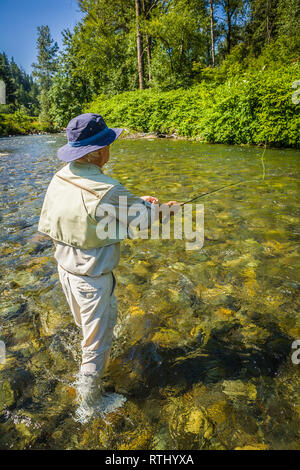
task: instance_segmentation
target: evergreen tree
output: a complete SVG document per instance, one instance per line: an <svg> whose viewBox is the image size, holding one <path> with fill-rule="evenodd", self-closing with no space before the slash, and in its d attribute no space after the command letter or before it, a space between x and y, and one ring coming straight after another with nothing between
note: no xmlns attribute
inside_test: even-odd
<svg viewBox="0 0 300 470"><path fill-rule="evenodd" d="M6 102L8 106L10 104L15 105L16 97L16 85L13 79L10 66L10 63L8 59L6 54L3 52L0 56L0 77L4 82L6 86Z"/></svg>
<svg viewBox="0 0 300 470"><path fill-rule="evenodd" d="M257 56L260 54L264 46L269 45L275 38L277 34L278 20L278 0L251 0L250 3L251 8L250 19L247 29L250 33L250 39L251 47Z"/></svg>
<svg viewBox="0 0 300 470"><path fill-rule="evenodd" d="M223 19L222 24L224 32L225 37L225 41L223 45L220 49L222 55L230 54L232 49L238 42L242 40L241 33L247 5L248 1L238 0L218 0L219 5L223 11Z"/></svg>
<svg viewBox="0 0 300 470"><path fill-rule="evenodd" d="M37 63L32 64L33 70L33 76L37 78L41 91L39 97L41 111L40 116L41 123L50 121L49 109L50 107L50 102L48 94L52 83L53 77L57 69L57 59L58 45L51 37L49 26L41 26L37 28L38 32L37 46L38 52L37 59Z"/></svg>
<svg viewBox="0 0 300 470"><path fill-rule="evenodd" d="M135 0L136 8L136 29L137 51L137 62L138 68L139 84L139 88L142 89L144 88L144 75L143 54L143 38L142 36L140 22L141 24L141 1L139 0Z"/></svg>
<svg viewBox="0 0 300 470"><path fill-rule="evenodd" d="M24 70L17 65L13 58L9 61L5 53L1 53L0 56L0 78L6 83L6 101L7 105L1 107L1 111L12 112L17 110L21 110L26 114L33 116L38 114L39 103L37 98L38 92L38 85L33 80L31 76L27 74Z"/></svg>
<svg viewBox="0 0 300 470"><path fill-rule="evenodd" d="M285 0L279 0L277 10L277 23L276 28L280 42L284 50L285 56L289 59L295 60L298 58L299 60L300 50L300 30L299 26L300 12L300 0L289 0L288 2Z"/></svg>
<svg viewBox="0 0 300 470"><path fill-rule="evenodd" d="M63 42L64 48L60 53L58 61L58 71L55 76L51 87L49 93L51 103L51 107L49 111L51 119L58 127L66 126L70 119L76 115L81 113L83 107L86 102L91 100L93 95L93 84L90 72L82 69L78 66L77 55L79 52L78 47L78 43L75 39L75 33L73 34L67 29L63 31Z"/></svg>

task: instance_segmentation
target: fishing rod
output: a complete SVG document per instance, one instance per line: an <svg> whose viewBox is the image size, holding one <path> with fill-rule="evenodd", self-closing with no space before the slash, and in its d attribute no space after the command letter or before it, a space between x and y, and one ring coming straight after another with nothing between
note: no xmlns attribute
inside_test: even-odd
<svg viewBox="0 0 300 470"><path fill-rule="evenodd" d="M186 204L194 201L198 199L216 192L222 191L234 186L237 186L241 184L245 184L245 183L257 181L258 180L252 179L254 180L243 180L237 183L234 183L205 193L201 195L196 196L193 198L182 203L180 203L180 207ZM267 140L265 143L264 150L262 154L261 159L263 171L263 181L265 178L265 171L264 156L266 151L267 145Z"/></svg>
<svg viewBox="0 0 300 470"><path fill-rule="evenodd" d="M179 204L180 206L184 206L186 204L194 201L198 199L209 195L217 192L225 190L229 188L243 184L250 182L256 181L258 181L254 179L252 180L244 180L237 183L230 184L214 190L210 191L194 197L186 201ZM168 213L161 222L164 224L170 219L170 213Z"/></svg>
<svg viewBox="0 0 300 470"><path fill-rule="evenodd" d="M181 206L194 201L205 196L207 196L213 193L219 192L220 191L225 190L231 187L236 186L250 182L256 181L258 180L244 180L237 183L235 183L228 185L222 187L208 192L202 194L194 197L186 201L179 204Z"/></svg>

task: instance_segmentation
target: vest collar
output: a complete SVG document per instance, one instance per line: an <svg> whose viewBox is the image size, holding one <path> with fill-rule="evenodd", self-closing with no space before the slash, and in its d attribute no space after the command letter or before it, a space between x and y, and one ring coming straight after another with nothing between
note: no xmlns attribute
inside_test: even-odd
<svg viewBox="0 0 300 470"><path fill-rule="evenodd" d="M80 176L83 173L96 174L103 173L102 169L98 166L94 164L90 163L79 163L75 161L70 163L70 170L75 174Z"/></svg>

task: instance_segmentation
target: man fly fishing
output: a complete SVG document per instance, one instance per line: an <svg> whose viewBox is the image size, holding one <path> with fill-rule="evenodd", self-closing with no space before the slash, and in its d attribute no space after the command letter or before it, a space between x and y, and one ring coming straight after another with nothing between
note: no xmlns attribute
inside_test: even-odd
<svg viewBox="0 0 300 470"><path fill-rule="evenodd" d="M103 173L102 169L109 159L110 145L122 134L123 128L108 128L103 117L97 114L87 113L76 117L69 122L66 131L69 142L58 150L58 158L67 164L53 176L46 193L40 217L38 230L52 238L55 244L55 258L57 262L60 282L76 324L82 329L82 362L77 387L81 400L80 410L92 414L94 405L103 390L101 379L108 363L113 337L113 331L117 318L117 304L114 292L116 282L113 271L119 263L120 255L120 237L116 236L103 239L98 236L97 227L103 215L103 207L112 206L118 235L120 226L120 201L126 200L128 209L134 204L143 204L143 218L150 221L152 204L158 204L158 199L152 196L135 196L116 180ZM127 221L129 225L133 218L128 210ZM168 207L179 203L168 201Z"/></svg>

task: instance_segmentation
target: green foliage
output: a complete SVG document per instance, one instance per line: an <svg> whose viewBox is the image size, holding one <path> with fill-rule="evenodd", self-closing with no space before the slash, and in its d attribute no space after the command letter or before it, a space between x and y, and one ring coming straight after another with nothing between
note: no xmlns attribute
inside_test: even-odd
<svg viewBox="0 0 300 470"><path fill-rule="evenodd" d="M266 44L270 44L271 40L276 38L278 30L278 0L251 0L251 9L252 13L250 21L247 28L249 33L250 33L252 50L258 55Z"/></svg>
<svg viewBox="0 0 300 470"><path fill-rule="evenodd" d="M79 5L85 16L74 32L73 36L69 38L69 50L74 63L68 63L68 69L72 71L74 75L88 83L89 92L102 91L106 93L119 93L127 89L135 89L138 83L136 65L135 10L135 3L131 0L116 0L112 1L102 0L79 0Z"/></svg>
<svg viewBox="0 0 300 470"><path fill-rule="evenodd" d="M213 4L221 9L219 20L219 25L221 32L221 37L222 39L219 45L219 54L222 59L231 52L232 48L240 42L244 25L247 20L247 11L248 1L240 0L214 0Z"/></svg>
<svg viewBox="0 0 300 470"><path fill-rule="evenodd" d="M37 45L38 55L33 74L37 79L37 83L19 69L13 61L9 62L5 54L0 55L0 78L5 76L8 96L8 107L2 107L3 114L19 110L24 114L35 115L39 104L40 120L47 126L59 128L67 125L70 119L86 110L96 111L108 117L114 125L125 126L137 131L170 133L199 138L212 142L221 142L242 144L267 142L274 145L298 146L299 110L291 101L292 83L299 79L299 60L300 38L298 23L300 12L300 0L180 0L77 0L83 16L73 31L63 30L63 47L57 57L58 47L51 37L48 25L39 27ZM214 68L212 64L212 49L215 56ZM144 85L146 90L135 91Z"/></svg>
<svg viewBox="0 0 300 470"><path fill-rule="evenodd" d="M0 115L0 136L4 136L22 134L29 134L43 132L50 132L54 131L53 127L48 123L44 123L42 124L35 119L34 117L26 115L21 111L19 110L12 114L2 113ZM2 111L2 107L0 107L0 112Z"/></svg>
<svg viewBox="0 0 300 470"><path fill-rule="evenodd" d="M26 114L33 116L38 114L38 101L37 97L38 93L38 87L31 77L15 63L13 57L10 61L4 53L0 54L0 78L5 82L6 88L6 109L1 104L1 112L6 112L11 113L22 108Z"/></svg>
<svg viewBox="0 0 300 470"><path fill-rule="evenodd" d="M52 78L57 68L56 56L58 51L58 46L56 42L54 43L53 39L51 38L49 26L47 25L45 26L41 26L36 29L38 30L37 47L38 52L37 59L37 63L32 64L33 70L33 76L37 78L40 85L42 89L48 90L50 87L52 82Z"/></svg>
<svg viewBox="0 0 300 470"><path fill-rule="evenodd" d="M188 0L174 0L167 2L162 2L164 5L160 8L154 9L152 14L147 21L145 28L151 37L153 42L151 65L152 77L151 86L163 90L167 90L182 87L187 87L192 84L193 72L192 65L195 60L201 56L206 64L209 60L206 43L209 24L206 9L203 1Z"/></svg>
<svg viewBox="0 0 300 470"><path fill-rule="evenodd" d="M144 132L153 132L173 134L201 139L210 142L236 144L261 144L266 142L270 145L300 147L300 119L299 106L292 103L292 84L299 76L299 65L296 63L278 70L263 70L259 72L248 72L242 75L228 78L225 83L203 82L188 89L180 89L167 92L160 92L153 90L141 90L134 92L127 92L110 98L101 95L86 107L85 112L94 112L102 114L111 126L127 127L132 130Z"/></svg>
<svg viewBox="0 0 300 470"><path fill-rule="evenodd" d="M254 143L259 144L265 142L271 145L296 147L300 145L299 131L300 119L299 108L292 103L292 84L300 68L291 66L289 70L262 71L258 74L247 74L243 77L230 80L223 85L216 88L202 118L203 137L212 142L235 143L239 144Z"/></svg>
<svg viewBox="0 0 300 470"><path fill-rule="evenodd" d="M37 28L38 32L37 45L38 54L37 59L38 59L37 63L32 64L33 70L33 76L37 78L40 89L39 99L40 107L40 113L39 118L40 122L45 123L51 122L51 118L49 113L50 103L48 93L52 83L53 77L57 69L57 58L58 46L56 42L54 42L51 36L49 26L41 26Z"/></svg>
<svg viewBox="0 0 300 470"><path fill-rule="evenodd" d="M55 77L51 88L48 94L48 96L51 106L49 112L51 120L58 127L63 127L75 116L81 114L82 107L84 103L85 95L85 85L81 80L75 79L70 75L65 75L62 73L58 73Z"/></svg>
<svg viewBox="0 0 300 470"><path fill-rule="evenodd" d="M13 113L15 109L15 105L13 104L5 104L7 105L0 104L0 113L3 114L11 114Z"/></svg>

